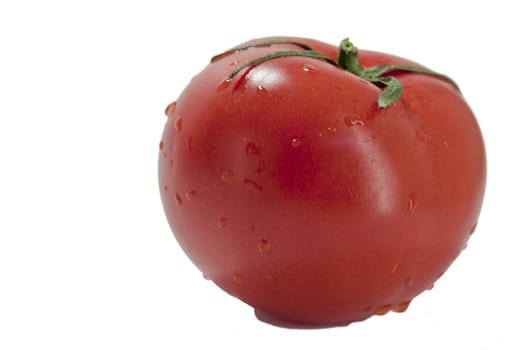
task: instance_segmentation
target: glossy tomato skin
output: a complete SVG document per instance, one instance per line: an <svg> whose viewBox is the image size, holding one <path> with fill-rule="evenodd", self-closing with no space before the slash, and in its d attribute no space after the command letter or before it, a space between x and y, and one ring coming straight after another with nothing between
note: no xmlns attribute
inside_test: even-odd
<svg viewBox="0 0 525 350"><path fill-rule="evenodd" d="M380 88L324 61L302 57L286 57L268 61L241 72L230 81L227 77L235 67L277 50L298 49L293 45L279 44L240 51L226 55L211 63L192 80L169 111L161 143L159 159L159 181L162 199L168 221L180 245L198 268L221 288L264 313L289 321L315 325L346 324L390 311L403 311L414 297L432 286L463 249L478 220L485 186L486 168L483 139L473 113L459 92L448 82L428 75L405 73L396 75L404 89L402 98L384 110L376 105ZM401 58L376 52L360 51L359 57L364 68L380 64L416 64ZM335 59L337 47L307 39L290 38L305 43Z"/></svg>

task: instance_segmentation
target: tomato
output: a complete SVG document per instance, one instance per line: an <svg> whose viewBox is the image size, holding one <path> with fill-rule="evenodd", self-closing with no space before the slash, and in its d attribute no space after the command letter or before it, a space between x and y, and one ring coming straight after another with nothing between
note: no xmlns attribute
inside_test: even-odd
<svg viewBox="0 0 525 350"><path fill-rule="evenodd" d="M343 325L390 311L404 311L414 297L433 286L464 248L478 221L485 189L486 165L483 139L476 119L457 87L450 79L431 71L411 71L411 67L425 70L420 64L393 55L363 50L352 52L358 73L383 64L398 67L366 79L341 67L339 47L309 39L277 37L251 41L214 58L187 86L177 100L166 109L167 119L159 149L159 184L166 217L176 238L189 258L206 276L225 291L255 308L261 318L319 326ZM382 106L378 99L394 80L402 90Z"/></svg>

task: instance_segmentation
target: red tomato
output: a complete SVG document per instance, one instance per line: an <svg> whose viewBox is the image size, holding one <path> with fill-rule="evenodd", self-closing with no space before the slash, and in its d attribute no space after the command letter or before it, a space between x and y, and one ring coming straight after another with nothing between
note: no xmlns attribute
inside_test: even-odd
<svg viewBox="0 0 525 350"><path fill-rule="evenodd" d="M322 326L346 324L390 311L404 311L413 298L432 286L464 248L477 223L485 188L486 174L485 152L481 133L473 113L455 86L445 79L428 74L395 70L383 76L395 76L403 88L401 98L382 109L377 105L381 87L320 58L297 56L279 57L253 63L228 80L233 70L255 59L282 50L304 50L296 45L279 43L238 50L219 56L191 81L177 100L166 111L168 117L160 145L159 178L162 200L168 221L179 243L196 266L222 289L252 306L262 315L279 320ZM358 55L363 69L383 64L422 67L415 63L392 55L362 50ZM336 60L339 48L318 41L296 38L270 38L295 41L309 45L314 51Z"/></svg>

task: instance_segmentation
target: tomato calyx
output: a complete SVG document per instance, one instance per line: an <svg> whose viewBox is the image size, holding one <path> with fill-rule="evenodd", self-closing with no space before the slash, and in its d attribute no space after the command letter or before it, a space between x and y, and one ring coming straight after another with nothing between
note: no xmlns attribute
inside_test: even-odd
<svg viewBox="0 0 525 350"><path fill-rule="evenodd" d="M381 65L370 67L363 70L359 60L357 47L353 45L348 38L344 38L340 43L337 61L321 53L314 50L309 46L300 42L289 40L269 40L257 41L247 45L234 48L212 57L211 62L212 63L223 57L232 53L256 47L266 46L270 46L274 44L289 44L296 45L304 50L279 50L252 60L245 64L235 68L226 79L230 81L241 71L252 68L260 64L273 59L290 56L308 57L324 61L359 77L373 84L382 89L378 97L378 107L382 109L386 108L401 98L403 92L403 88L399 80L392 76L385 75L394 72L404 72L424 74L434 76L445 80L454 86L456 90L460 91L459 87L450 77L427 68L405 65Z"/></svg>
<svg viewBox="0 0 525 350"><path fill-rule="evenodd" d="M357 48L350 42L348 38L344 38L340 44L340 48L337 62L338 66L353 74L358 76L380 87L384 88L383 92L379 95L378 104L380 108L385 108L397 100L402 96L402 86L398 80L391 76L384 75L395 71L420 73L435 76L446 80L454 86L459 91L458 85L449 77L445 75L426 68L406 65L380 65L368 68L363 70L359 61Z"/></svg>

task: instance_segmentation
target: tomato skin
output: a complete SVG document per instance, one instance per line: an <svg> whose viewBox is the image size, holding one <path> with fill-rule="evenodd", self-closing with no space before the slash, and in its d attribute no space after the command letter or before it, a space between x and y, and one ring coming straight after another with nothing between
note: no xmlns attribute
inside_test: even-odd
<svg viewBox="0 0 525 350"><path fill-rule="evenodd" d="M393 310L402 311L413 298L433 285L461 252L478 220L486 182L486 163L482 135L473 113L458 91L450 83L429 75L405 73L395 75L404 88L402 98L384 110L377 107L378 87L324 61L303 57L288 57L271 60L241 72L231 81L226 79L234 68L276 50L297 49L294 45L280 44L243 50L222 57L210 64L192 80L180 96L165 125L159 157L159 185L168 222L182 248L199 269L225 291L263 312L294 322L318 325L346 324ZM362 50L358 54L364 68L380 64L417 64L395 56ZM287 38L309 44L315 50L336 59L337 47L309 39Z"/></svg>

